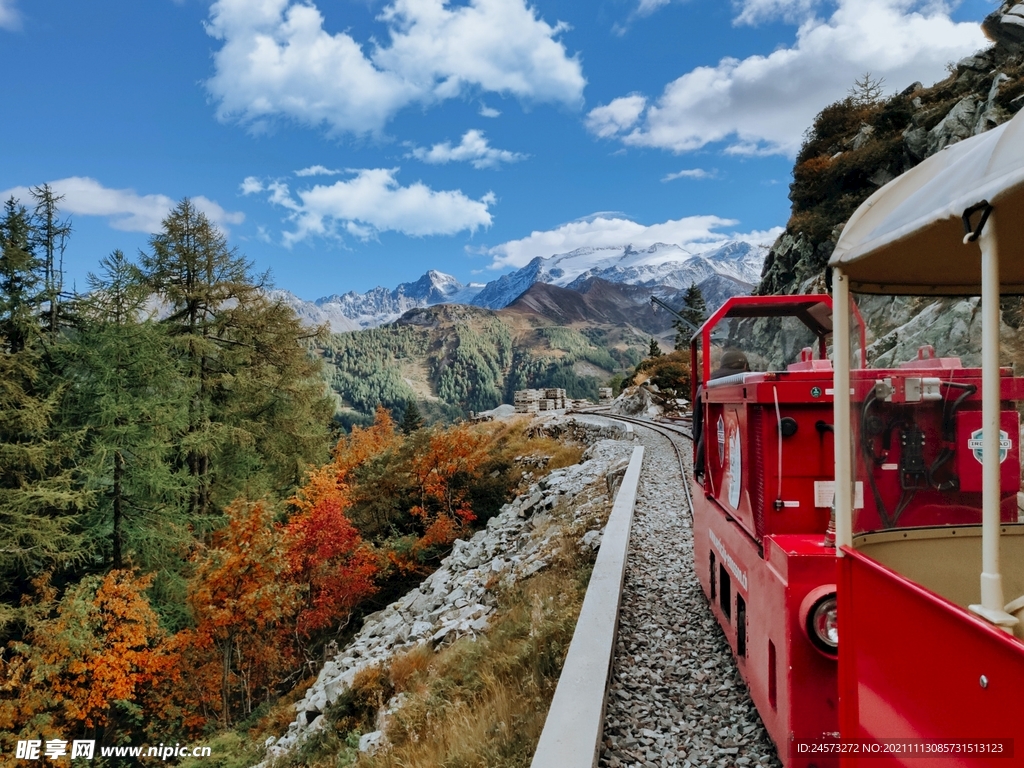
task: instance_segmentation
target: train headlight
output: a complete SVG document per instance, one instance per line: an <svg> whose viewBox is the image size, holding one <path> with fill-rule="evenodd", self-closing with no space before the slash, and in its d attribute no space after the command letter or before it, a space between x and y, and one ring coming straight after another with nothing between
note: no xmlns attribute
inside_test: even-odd
<svg viewBox="0 0 1024 768"><path fill-rule="evenodd" d="M816 638L834 653L838 647L837 604L836 597L832 595L821 600L817 603L810 617L811 629Z"/></svg>
<svg viewBox="0 0 1024 768"><path fill-rule="evenodd" d="M839 640L836 589L835 585L822 585L810 591L803 600L800 609L800 623L809 641L819 652L833 659L837 657Z"/></svg>

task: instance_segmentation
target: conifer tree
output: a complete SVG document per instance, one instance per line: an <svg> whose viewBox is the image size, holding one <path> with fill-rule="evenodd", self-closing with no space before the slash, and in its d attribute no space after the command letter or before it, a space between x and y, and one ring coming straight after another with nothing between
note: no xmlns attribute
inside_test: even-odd
<svg viewBox="0 0 1024 768"><path fill-rule="evenodd" d="M34 230L29 212L12 197L5 203L3 216L0 220L0 336L3 340L3 349L12 354L17 354L26 348L38 331L37 315L44 297L40 282L41 263L34 251Z"/></svg>
<svg viewBox="0 0 1024 768"><path fill-rule="evenodd" d="M680 312L693 326L698 327L707 319L707 305L701 289L692 281L690 286L685 292L683 301L685 305ZM676 328L675 349L687 349L694 331L684 324L677 321L673 324Z"/></svg>
<svg viewBox="0 0 1024 768"><path fill-rule="evenodd" d="M0 628L20 615L19 600L29 582L41 572L68 564L81 557L80 539L73 531L74 515L87 501L87 494L77 487L71 469L79 437L76 433L57 434L54 423L63 387L46 385L38 312L45 295L40 287L40 262L32 248L35 234L31 218L25 209L10 198L0 219L0 543Z"/></svg>
<svg viewBox="0 0 1024 768"><path fill-rule="evenodd" d="M309 337L290 308L265 297L266 276L252 277L250 262L228 246L222 233L186 198L164 219L163 230L150 240L151 251L142 255L141 266L145 283L169 305L170 315L163 321L171 334L191 396L182 460L194 482L190 511L209 516L240 493L256 496L268 491L285 493L300 479L303 466L321 460L326 453L327 424L332 410L317 365L302 344Z"/></svg>
<svg viewBox="0 0 1024 768"><path fill-rule="evenodd" d="M31 194L36 203L33 215L34 233L34 243L39 253L42 266L45 303L45 316L44 325L51 340L55 340L58 332L61 319L61 302L63 286L63 255L71 230L70 220L59 220L57 205L64 197L55 195L47 183L31 189Z"/></svg>
<svg viewBox="0 0 1024 768"><path fill-rule="evenodd" d="M137 270L119 250L101 261L101 276L89 275L90 294L82 303L78 333L57 349L60 366L77 384L66 399L64 418L68 428L85 429L80 465L85 485L92 493L92 503L81 524L96 559L108 567L122 569L127 559L149 571L175 551L175 543L188 540L186 506L189 476L174 466L172 450L187 428L187 392L174 358L167 355L168 339L166 327L139 317L147 295Z"/></svg>
<svg viewBox="0 0 1024 768"><path fill-rule="evenodd" d="M661 356L662 353L657 341L652 337L649 344L648 357L652 358Z"/></svg>
<svg viewBox="0 0 1024 768"><path fill-rule="evenodd" d="M406 401L405 411L401 425L402 433L409 434L419 429L423 426L423 420L415 401L411 398Z"/></svg>

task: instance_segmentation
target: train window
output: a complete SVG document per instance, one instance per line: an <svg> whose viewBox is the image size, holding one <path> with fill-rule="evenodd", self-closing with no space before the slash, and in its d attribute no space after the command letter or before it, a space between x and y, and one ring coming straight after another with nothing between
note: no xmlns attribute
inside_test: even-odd
<svg viewBox="0 0 1024 768"><path fill-rule="evenodd" d="M737 593L736 600L737 630L737 655L741 657L746 657L746 623L745 602L741 595Z"/></svg>
<svg viewBox="0 0 1024 768"><path fill-rule="evenodd" d="M731 579L723 564L719 564L720 600L720 606L727 619L731 620Z"/></svg>
<svg viewBox="0 0 1024 768"><path fill-rule="evenodd" d="M716 559L713 550L710 554L710 592L711 600L714 601L716 597Z"/></svg>
<svg viewBox="0 0 1024 768"><path fill-rule="evenodd" d="M768 646L768 695L769 703L773 710L777 708L777 697L776 650L773 642L769 639Z"/></svg>

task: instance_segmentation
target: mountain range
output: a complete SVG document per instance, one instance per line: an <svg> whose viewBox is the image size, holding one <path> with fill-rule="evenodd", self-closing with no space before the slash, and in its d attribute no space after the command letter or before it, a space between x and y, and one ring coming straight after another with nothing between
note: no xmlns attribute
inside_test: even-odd
<svg viewBox="0 0 1024 768"><path fill-rule="evenodd" d="M544 258L536 257L525 266L485 284L473 283L465 285L450 275L432 269L414 282L403 283L393 289L378 287L364 293L333 294L313 301L305 301L284 290L274 290L270 296L288 304L309 324L326 324L336 333L376 327L394 321L411 309L442 304L466 304L489 309L500 309L511 305L537 283L583 293L593 289L593 281L637 287L630 295L630 304L648 302L652 293L667 298L696 283L701 289L710 308L716 306L730 296L748 293L760 279L764 258L763 250L747 242L732 241L696 255L676 245L659 243L638 251L629 245L612 248L582 248Z"/></svg>

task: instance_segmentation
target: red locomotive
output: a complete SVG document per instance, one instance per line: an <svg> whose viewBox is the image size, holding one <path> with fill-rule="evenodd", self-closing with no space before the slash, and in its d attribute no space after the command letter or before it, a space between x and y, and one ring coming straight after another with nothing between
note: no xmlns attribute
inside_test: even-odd
<svg viewBox="0 0 1024 768"><path fill-rule="evenodd" d="M1015 745L1024 752L1024 526L1017 524L1021 471L1019 410L1024 400L1024 378L1013 374L1012 350L999 351L1000 290L1024 295L1024 120L1019 119L950 148L881 189L850 219L833 256L835 295L732 298L703 325L692 341L694 420L694 551L696 571L769 733L786 766L1006 765ZM858 313L850 293L935 296L981 296L982 355L934 352L950 339L936 339L909 354L867 346L878 339Z"/></svg>

